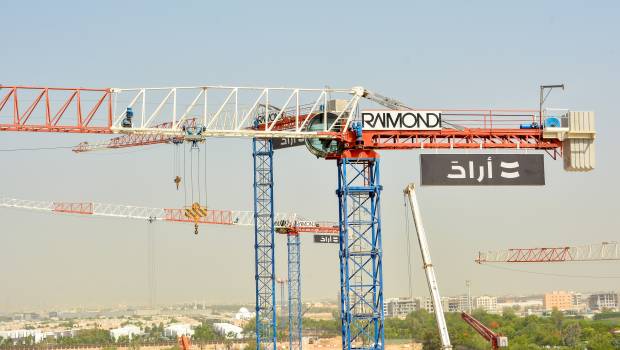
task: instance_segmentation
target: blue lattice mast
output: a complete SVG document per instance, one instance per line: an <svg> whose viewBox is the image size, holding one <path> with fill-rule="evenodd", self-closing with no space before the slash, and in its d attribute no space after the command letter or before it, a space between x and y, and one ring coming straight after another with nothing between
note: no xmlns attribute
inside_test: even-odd
<svg viewBox="0 0 620 350"><path fill-rule="evenodd" d="M301 277L300 254L300 238L298 232L289 232L287 236L288 262L288 308L289 346L291 350L301 350L302 346L302 313L301 290Z"/></svg>
<svg viewBox="0 0 620 350"><path fill-rule="evenodd" d="M274 216L273 193L273 154L272 141L267 139L255 139L253 141L254 176L254 201L255 235L255 268L256 290L256 350L267 349L276 349L276 328L275 288L274 243Z"/></svg>
<svg viewBox="0 0 620 350"><path fill-rule="evenodd" d="M382 189L380 183L378 154L371 152L345 152L344 157L338 159L338 188L337 193L339 200L340 257L341 301L342 342L344 350L355 349L384 349L384 339L383 290L380 206L380 193Z"/></svg>

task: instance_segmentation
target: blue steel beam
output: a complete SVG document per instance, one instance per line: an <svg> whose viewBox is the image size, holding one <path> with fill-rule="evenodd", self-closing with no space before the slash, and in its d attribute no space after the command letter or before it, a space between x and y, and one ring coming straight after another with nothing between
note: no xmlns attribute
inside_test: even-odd
<svg viewBox="0 0 620 350"><path fill-rule="evenodd" d="M273 149L271 140L259 139L253 139L254 183L255 254L256 304L256 350L276 350L277 338L275 287L274 242L274 214L273 191Z"/></svg>
<svg viewBox="0 0 620 350"><path fill-rule="evenodd" d="M302 313L301 290L301 278L300 255L300 240L299 233L287 233L288 262L288 306L289 348L292 350L302 350Z"/></svg>
<svg viewBox="0 0 620 350"><path fill-rule="evenodd" d="M342 330L342 345L344 350L357 349L384 349L383 282L380 207L380 193L383 187L380 185L379 158L343 158L338 160L338 189L336 193L339 199L340 275L341 286L340 293L340 309Z"/></svg>

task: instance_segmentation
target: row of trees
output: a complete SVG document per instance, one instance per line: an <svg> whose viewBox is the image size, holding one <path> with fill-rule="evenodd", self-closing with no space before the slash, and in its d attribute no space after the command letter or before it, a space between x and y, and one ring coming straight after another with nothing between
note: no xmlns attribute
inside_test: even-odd
<svg viewBox="0 0 620 350"><path fill-rule="evenodd" d="M571 350L603 350L620 349L620 336L611 332L620 328L620 319L617 313L600 314L593 320L565 316L555 309L549 317L530 316L526 317L519 317L509 308L502 315L490 314L479 310L474 312L473 316L495 331L509 337L510 350L536 350L549 348ZM388 340L408 340L425 344L423 349L440 349L439 340L434 315L422 310L411 313L404 319L385 319L385 335ZM45 340L41 345L92 345L113 346L121 344L137 348L141 344L159 342L165 339L162 335L164 324L144 328L144 335L136 336L131 339L122 338L116 343L111 338L107 330L97 329L80 330L75 337L70 337ZM446 313L446 319L453 345L458 348L477 350L488 349L490 345L472 329L455 313ZM304 334L319 337L332 337L340 335L340 320L323 320L303 319ZM216 341L227 342L226 338L215 332L211 321L203 321L201 325L195 328L194 341L198 343ZM0 347L6 348L16 345L34 345L33 339L23 339L17 344L11 340L0 339ZM251 321L244 328L245 334L250 338L254 335L255 322ZM286 340L286 328L277 334L280 341Z"/></svg>
<svg viewBox="0 0 620 350"><path fill-rule="evenodd" d="M535 316L521 317L516 316L513 310L506 310L502 315L490 314L479 310L474 312L473 316L495 331L508 337L510 350L532 350L552 348L558 349L601 350L620 349L620 336L612 334L613 330L620 328L620 320L592 320L581 318L568 318L555 309L548 318ZM407 316L405 320L397 319L386 319L385 326L385 335L387 339L410 339L424 344L424 349L440 349L440 344L434 316L426 311L417 311ZM446 319L452 343L456 347L463 347L467 349L490 349L489 343L480 336L467 324L460 317L459 313L446 313Z"/></svg>
<svg viewBox="0 0 620 350"><path fill-rule="evenodd" d="M602 350L620 349L620 336L612 333L615 329L620 329L620 320L614 313L604 314L592 320L588 319L564 316L561 312L554 310L549 317L530 316L526 317L518 317L512 309L507 309L502 315L490 314L480 310L474 311L473 316L495 331L509 337L510 350L531 350L553 348L557 349ZM398 319L390 318L385 320L385 335L388 340L404 339L425 344L424 349L441 349L434 315L422 310L411 313L404 319ZM489 344L461 319L459 313L446 313L446 319L452 342L454 346L469 349L490 349ZM340 322L336 320L316 320L304 319L304 334L328 337L340 335Z"/></svg>

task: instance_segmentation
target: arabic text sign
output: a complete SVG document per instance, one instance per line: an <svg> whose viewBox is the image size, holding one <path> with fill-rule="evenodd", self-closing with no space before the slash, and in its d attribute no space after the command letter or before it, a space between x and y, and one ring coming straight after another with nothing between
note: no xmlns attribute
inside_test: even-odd
<svg viewBox="0 0 620 350"><path fill-rule="evenodd" d="M273 141L273 148L274 150L292 147L305 145L305 140L302 138L274 138Z"/></svg>
<svg viewBox="0 0 620 350"><path fill-rule="evenodd" d="M339 236L337 235L327 235L315 234L314 237L314 243L333 243L338 244L339 242Z"/></svg>
<svg viewBox="0 0 620 350"><path fill-rule="evenodd" d="M371 110L362 112L362 121L364 130L440 130L442 126L441 119L441 111L396 110Z"/></svg>
<svg viewBox="0 0 620 350"><path fill-rule="evenodd" d="M420 159L421 179L421 185L433 185L446 186L455 185L459 186L494 185L545 185L544 166L544 154L529 154L525 155L515 154L458 154L454 155L444 154L437 155L431 154L422 154Z"/></svg>

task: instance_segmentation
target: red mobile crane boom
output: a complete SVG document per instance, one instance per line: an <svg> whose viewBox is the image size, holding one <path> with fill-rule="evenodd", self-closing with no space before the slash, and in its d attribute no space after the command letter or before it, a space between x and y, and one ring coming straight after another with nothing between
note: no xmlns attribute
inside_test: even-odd
<svg viewBox="0 0 620 350"><path fill-rule="evenodd" d="M497 350L501 347L508 347L508 341L507 337L501 335L494 332L479 321L468 314L464 312L461 313L461 318L475 330L479 334L485 339L490 342L493 350Z"/></svg>

